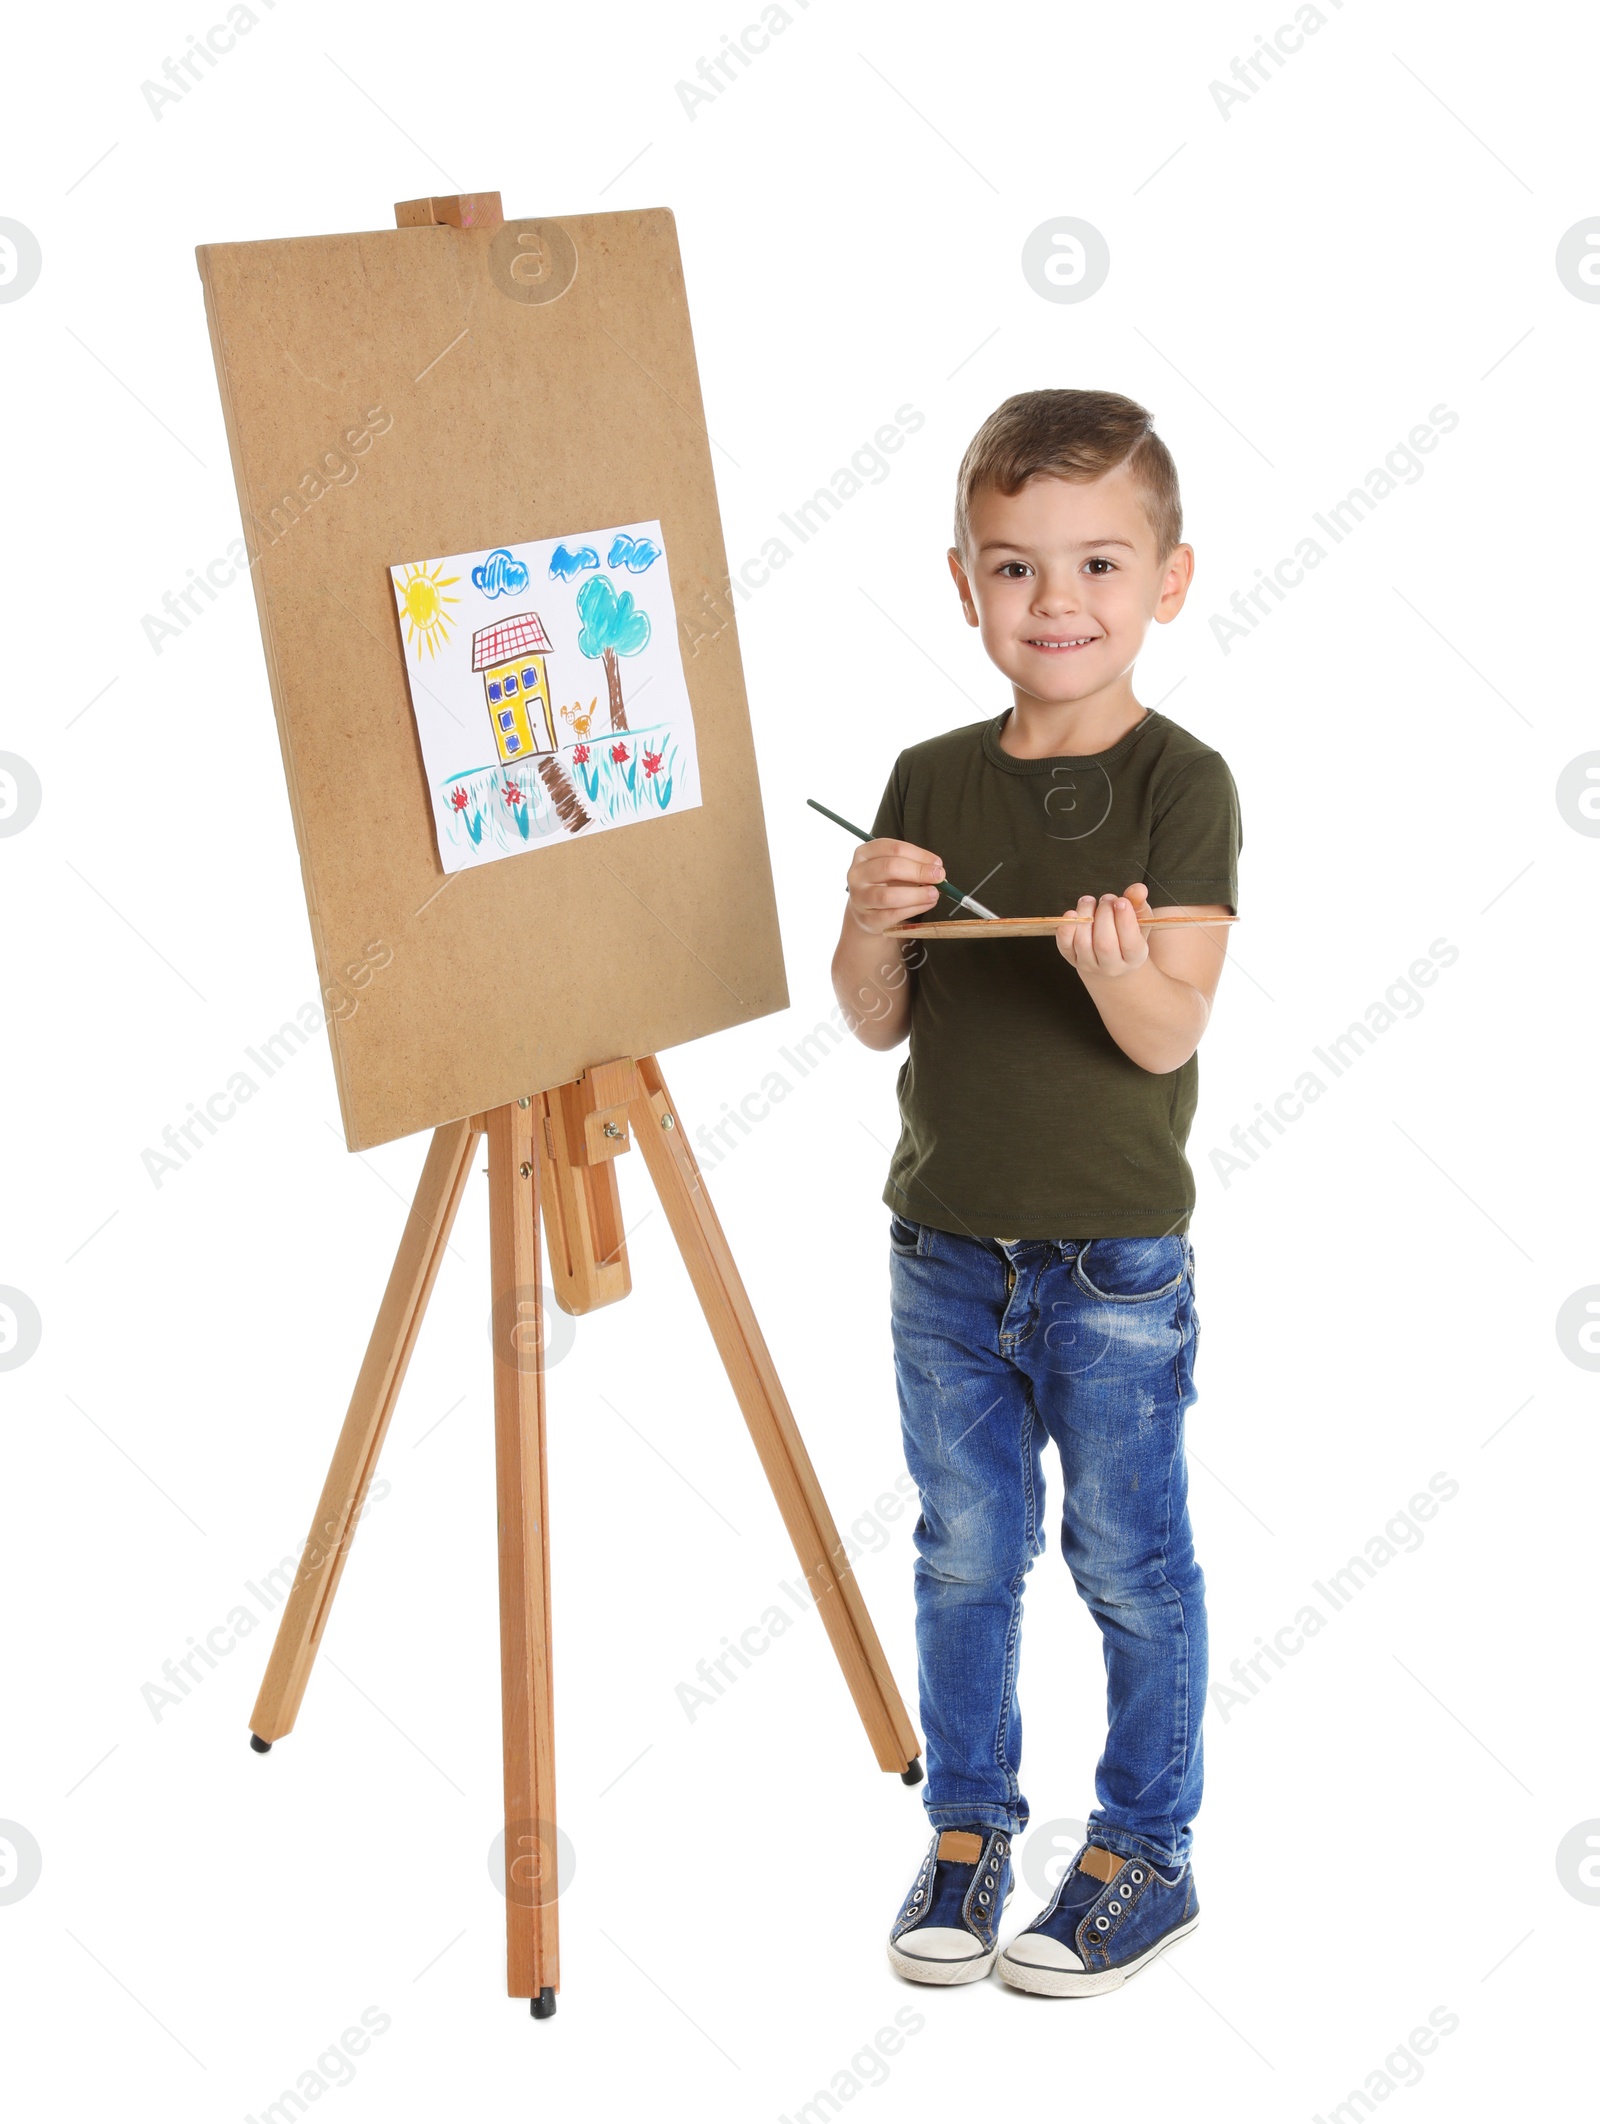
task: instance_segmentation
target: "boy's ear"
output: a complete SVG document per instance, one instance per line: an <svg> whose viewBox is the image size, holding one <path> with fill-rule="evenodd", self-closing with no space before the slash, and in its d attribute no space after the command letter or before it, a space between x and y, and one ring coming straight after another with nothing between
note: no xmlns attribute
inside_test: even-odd
<svg viewBox="0 0 1600 2124"><path fill-rule="evenodd" d="M1180 543L1169 556L1164 568L1162 587L1155 614L1158 623L1165 624L1174 619L1182 608L1193 580L1195 565L1194 548Z"/></svg>
<svg viewBox="0 0 1600 2124"><path fill-rule="evenodd" d="M969 581L957 548L951 546L947 556L949 568L960 598L964 614L969 625L975 627L980 624Z"/></svg>

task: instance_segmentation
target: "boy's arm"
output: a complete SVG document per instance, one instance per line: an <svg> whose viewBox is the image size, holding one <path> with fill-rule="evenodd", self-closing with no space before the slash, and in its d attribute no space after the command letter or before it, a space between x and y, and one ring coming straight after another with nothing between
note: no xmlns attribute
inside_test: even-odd
<svg viewBox="0 0 1600 2124"><path fill-rule="evenodd" d="M878 1051L895 1047L908 1033L911 1007L911 968L916 962L916 940L889 939L881 932L930 908L940 897L933 880L944 877L943 864L936 855L899 840L880 838L862 845L853 858L847 880L847 907L831 967L834 991L849 1030L865 1045Z"/></svg>
<svg viewBox="0 0 1600 2124"><path fill-rule="evenodd" d="M1223 964L1228 933L1224 928L1141 932L1137 917L1148 910L1148 888L1141 882L1130 885L1125 895L1083 896L1075 911L1094 915L1092 924L1064 924L1055 937L1062 957L1075 966L1111 1037L1130 1059L1151 1073L1164 1074L1177 1069L1194 1054L1208 1021ZM1226 915L1232 910L1223 905L1160 908L1161 915Z"/></svg>

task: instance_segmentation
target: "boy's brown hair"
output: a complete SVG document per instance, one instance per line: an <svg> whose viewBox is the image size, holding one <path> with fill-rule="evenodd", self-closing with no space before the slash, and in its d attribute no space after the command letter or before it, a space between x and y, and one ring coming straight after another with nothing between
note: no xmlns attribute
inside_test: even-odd
<svg viewBox="0 0 1600 2124"><path fill-rule="evenodd" d="M986 486L1010 497L1037 474L1087 483L1124 464L1138 484L1162 562L1182 538L1182 511L1176 467L1146 408L1115 392L1081 389L1048 389L1015 394L986 419L969 445L959 469L955 517L955 544L959 557L966 559L970 534L969 511L973 496Z"/></svg>

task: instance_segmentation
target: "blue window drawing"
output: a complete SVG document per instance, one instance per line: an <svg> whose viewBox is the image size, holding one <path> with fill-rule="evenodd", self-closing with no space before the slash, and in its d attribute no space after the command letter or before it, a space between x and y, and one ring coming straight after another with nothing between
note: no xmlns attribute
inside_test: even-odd
<svg viewBox="0 0 1600 2124"><path fill-rule="evenodd" d="M509 731L515 728L515 711L507 709L502 709L498 717L499 728Z"/></svg>
<svg viewBox="0 0 1600 2124"><path fill-rule="evenodd" d="M518 691L518 682L516 676L508 673L504 681L504 692L507 699L516 695Z"/></svg>
<svg viewBox="0 0 1600 2124"><path fill-rule="evenodd" d="M490 703L498 703L502 696L499 681L489 681L487 687L487 696Z"/></svg>
<svg viewBox="0 0 1600 2124"><path fill-rule="evenodd" d="M505 745L505 752L507 757L521 750L521 741L519 736L514 733L508 736Z"/></svg>
<svg viewBox="0 0 1600 2124"><path fill-rule="evenodd" d="M532 667L525 667L521 673L521 681L524 689L530 691L537 690L539 681L538 671Z"/></svg>

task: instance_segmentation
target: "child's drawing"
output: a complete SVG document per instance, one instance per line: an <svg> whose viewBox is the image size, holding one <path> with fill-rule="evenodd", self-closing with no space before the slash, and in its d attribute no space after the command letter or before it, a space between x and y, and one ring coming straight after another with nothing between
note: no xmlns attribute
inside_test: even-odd
<svg viewBox="0 0 1600 2124"><path fill-rule="evenodd" d="M460 579L455 576L443 577L440 572L444 563L414 564L405 569L403 580L399 570L392 570L406 626L407 645L418 644L429 657L436 656L449 635L451 620L444 607L459 603L460 599L447 595L448 588Z"/></svg>
<svg viewBox="0 0 1600 2124"><path fill-rule="evenodd" d="M546 661L552 647L535 612L515 615L476 632L473 637L473 671L481 674L500 759L508 762L534 751L555 751L556 739L550 708Z"/></svg>
<svg viewBox="0 0 1600 2124"><path fill-rule="evenodd" d="M576 701L570 706L562 705L558 712L563 721L569 724L575 738L581 740L589 737L596 705L596 698L592 697L587 709L582 709Z"/></svg>
<svg viewBox="0 0 1600 2124"><path fill-rule="evenodd" d="M659 524L652 522L392 566L409 688L433 805L440 860L446 872L699 805L701 801L693 719L678 651L676 617ZM605 677L607 710L587 684L597 663ZM621 659L627 659L632 722L625 702Z"/></svg>
<svg viewBox="0 0 1600 2124"><path fill-rule="evenodd" d="M648 539L636 540L627 533L619 533L611 546L607 563L610 568L625 566L632 572L644 572L659 555L659 549Z"/></svg>
<svg viewBox="0 0 1600 2124"><path fill-rule="evenodd" d="M489 597L520 594L528 585L528 571L525 564L515 559L508 550L501 548L490 553L482 565L472 568L471 577L473 585Z"/></svg>
<svg viewBox="0 0 1600 2124"><path fill-rule="evenodd" d="M608 576L596 575L586 580L577 594L576 608L583 625L577 641L583 656L601 659L606 677L612 730L625 730L629 727L624 707L618 656L635 657L646 648L652 635L649 614L636 608L631 590L616 591Z"/></svg>
<svg viewBox="0 0 1600 2124"><path fill-rule="evenodd" d="M578 573L599 567L599 555L592 547L584 547L575 552L569 550L563 543L558 543L550 558L549 571L551 579L570 580Z"/></svg>

